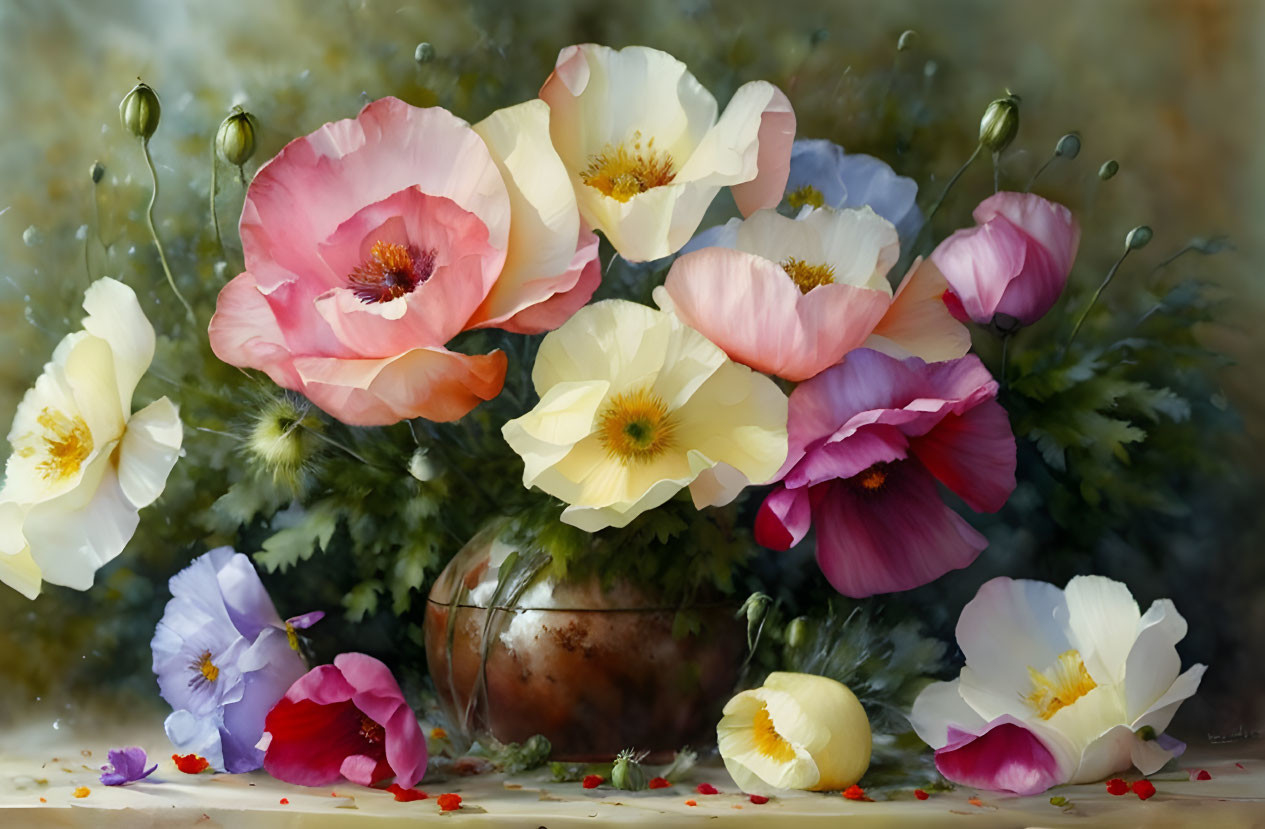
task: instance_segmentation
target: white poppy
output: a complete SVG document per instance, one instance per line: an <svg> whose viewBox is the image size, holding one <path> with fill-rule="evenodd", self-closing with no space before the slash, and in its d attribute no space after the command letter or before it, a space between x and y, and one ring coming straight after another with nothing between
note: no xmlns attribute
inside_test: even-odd
<svg viewBox="0 0 1265 829"><path fill-rule="evenodd" d="M623 258L633 261L654 260L675 253L691 238L720 188L729 186L743 215L780 203L788 175L796 119L786 95L768 82L756 81L740 86L719 118L716 98L694 78L682 62L663 52L636 45L617 50L592 43L565 47L539 95L551 108L550 129L554 145L575 186L580 213L590 227L601 230Z"/></svg>
<svg viewBox="0 0 1265 829"><path fill-rule="evenodd" d="M102 277L85 292L83 330L63 337L43 373L18 406L9 436L12 449L0 498L0 580L32 599L39 594L42 580L86 591L92 585L95 571L121 553L137 527L139 510L159 497L182 444L182 426L175 406L166 396L133 414L130 407L134 389L154 358L155 333L131 289L116 280Z"/></svg>
<svg viewBox="0 0 1265 829"><path fill-rule="evenodd" d="M937 767L947 778L966 785L1033 795L1057 784L1092 782L1134 766L1144 774L1155 773L1180 750L1181 744L1162 735L1182 701L1195 694L1206 666L1195 665L1183 673L1175 646L1185 635L1188 626L1169 599L1157 600L1144 615L1124 584L1097 575L1072 578L1065 591L1045 582L996 578L985 584L963 610L957 628L957 641L967 661L957 680L929 685L914 703L911 720L919 736L936 750Z"/></svg>

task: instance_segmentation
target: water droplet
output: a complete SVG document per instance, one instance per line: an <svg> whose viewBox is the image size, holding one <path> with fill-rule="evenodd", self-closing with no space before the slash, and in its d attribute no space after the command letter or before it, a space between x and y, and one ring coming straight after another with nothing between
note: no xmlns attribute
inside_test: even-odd
<svg viewBox="0 0 1265 829"><path fill-rule="evenodd" d="M82 224L76 231L75 236L76 240L82 241L87 238L89 228L87 224Z"/></svg>
<svg viewBox="0 0 1265 829"><path fill-rule="evenodd" d="M52 728L55 730L60 730L60 719L55 719L52 724Z"/></svg>
<svg viewBox="0 0 1265 829"><path fill-rule="evenodd" d="M22 235L23 242L29 247L40 245L43 241L42 233L34 224L25 229Z"/></svg>

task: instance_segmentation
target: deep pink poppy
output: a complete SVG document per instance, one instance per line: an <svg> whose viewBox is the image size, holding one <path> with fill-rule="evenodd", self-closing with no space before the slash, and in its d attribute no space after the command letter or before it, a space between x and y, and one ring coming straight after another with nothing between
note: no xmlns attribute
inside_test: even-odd
<svg viewBox="0 0 1265 829"><path fill-rule="evenodd" d="M1015 318L1022 325L1029 325L1043 316L1057 300L1065 286L1079 245L1080 229L1069 208L1028 193L1000 192L982 201L972 213L977 225L955 232L938 246L931 256L953 290L947 302L956 315L987 325L1000 313Z"/></svg>
<svg viewBox="0 0 1265 829"><path fill-rule="evenodd" d="M299 785L316 786L332 784L342 777L367 787L393 777L404 788L412 788L424 775L427 763L427 744L416 718L389 669L381 661L357 652L338 655L333 664L317 667L295 682L266 718L265 728L267 744L263 768L278 780Z"/></svg>
<svg viewBox="0 0 1265 829"><path fill-rule="evenodd" d="M997 384L976 356L929 364L917 358L900 360L866 348L851 352L843 362L800 384L790 396L788 457L780 476L781 482L761 506L756 523L756 540L770 548L784 550L803 539L814 522L817 527L816 558L824 574L839 592L854 597L912 589L972 563L987 541L943 501L935 483L944 484L978 512L998 511L1015 488L1016 446L1005 410L996 402Z"/></svg>

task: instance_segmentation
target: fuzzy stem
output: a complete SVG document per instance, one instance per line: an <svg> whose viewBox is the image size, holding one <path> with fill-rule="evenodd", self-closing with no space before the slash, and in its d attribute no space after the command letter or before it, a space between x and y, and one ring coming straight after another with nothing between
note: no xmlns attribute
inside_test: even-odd
<svg viewBox="0 0 1265 829"><path fill-rule="evenodd" d="M157 232L153 217L153 211L159 191L159 185L157 173L148 146L148 141L142 138L141 142L142 152L150 172L152 185L151 197L146 212L147 224L159 256L160 262L170 286L177 298L184 307L191 322L196 324L196 319L192 307L178 289L168 264L163 247Z"/></svg>
<svg viewBox="0 0 1265 829"><path fill-rule="evenodd" d="M214 140L211 141L211 175L209 205L212 225L214 230L216 242L222 257L225 253L217 213L216 198L218 186L217 173L218 166L216 149Z"/></svg>
<svg viewBox="0 0 1265 829"><path fill-rule="evenodd" d="M1126 246L1124 251L1111 267L1103 281L1094 292L1089 301L1079 316L1067 341L1061 349L1060 357L1065 355L1072 344L1091 310L1113 278L1117 271L1132 249Z"/></svg>

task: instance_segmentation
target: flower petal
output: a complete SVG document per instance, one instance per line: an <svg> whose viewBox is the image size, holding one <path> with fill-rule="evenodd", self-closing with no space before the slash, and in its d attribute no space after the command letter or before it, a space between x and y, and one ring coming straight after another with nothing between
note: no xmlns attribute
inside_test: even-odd
<svg viewBox="0 0 1265 829"><path fill-rule="evenodd" d="M131 416L118 451L118 478L123 492L134 507L141 508L153 503L162 493L171 470L179 457L183 438L183 426L176 407L168 398L162 397Z"/></svg>
<svg viewBox="0 0 1265 829"><path fill-rule="evenodd" d="M220 360L231 365L262 370L278 385L291 390L302 390L302 382L293 366L293 358L275 314L251 273L245 272L234 278L221 289L209 327L208 334L212 350Z"/></svg>
<svg viewBox="0 0 1265 829"><path fill-rule="evenodd" d="M763 81L745 84L737 90L717 124L718 129L748 117L746 110L761 106L759 127L756 140L755 176L730 187L738 210L745 216L763 208L774 208L781 200L789 174L791 149L796 129L796 118L788 98L781 90Z"/></svg>
<svg viewBox="0 0 1265 829"><path fill-rule="evenodd" d="M900 356L914 355L928 362L935 362L960 358L968 352L971 344L970 331L953 317L944 301L944 294L949 288L943 276L930 260L917 259L897 290L889 308L872 332L871 340L878 338L896 344L905 353ZM883 351L884 349L867 341L866 345Z"/></svg>
<svg viewBox="0 0 1265 829"><path fill-rule="evenodd" d="M755 536L758 543L773 550L786 550L798 543L806 536L811 525L811 510L808 489L790 489L780 485L770 493L760 507L755 523Z"/></svg>
<svg viewBox="0 0 1265 829"><path fill-rule="evenodd" d="M958 784L998 791L1007 791L1022 795L1033 795L1064 782L1055 756L1035 734L1012 720L988 724L986 731L977 735L950 728L948 745L936 751L936 765L941 774Z"/></svg>
<svg viewBox="0 0 1265 829"><path fill-rule="evenodd" d="M1017 448L1007 412L994 400L987 400L960 414L948 414L923 436L910 440L910 450L933 476L964 500L976 512L996 512L1004 505L1016 486Z"/></svg>
<svg viewBox="0 0 1265 829"><path fill-rule="evenodd" d="M1064 590L1067 604L1068 622L1073 642L1080 654L1091 677L1100 685L1119 683L1126 679L1126 663L1133 645L1131 633L1137 630L1141 616L1138 606L1126 585L1104 576L1076 576L1069 581ZM1165 689L1179 673L1179 661L1165 683ZM1160 689L1152 697L1152 702L1164 689Z"/></svg>
<svg viewBox="0 0 1265 829"><path fill-rule="evenodd" d="M106 276L94 282L86 291L83 305L88 314L83 321L83 327L88 333L109 343L114 359L114 371L119 400L129 408L135 387L152 362L155 348L155 333L152 325L146 317L133 290L122 283Z"/></svg>
<svg viewBox="0 0 1265 829"><path fill-rule="evenodd" d="M814 504L813 519L817 529L817 562L831 584L842 594L856 598L911 589L933 581L949 571L969 565L987 545L987 540L942 502L933 480L917 463L906 462L890 469L883 489L878 494L862 496L849 483L839 482L823 485L823 496Z"/></svg>
<svg viewBox="0 0 1265 829"><path fill-rule="evenodd" d="M22 530L25 512L18 504L10 502L0 502L0 580L29 599L34 599L39 595L42 582L41 570L33 558Z"/></svg>
<svg viewBox="0 0 1265 829"><path fill-rule="evenodd" d="M1080 228L1070 210L1065 206L1029 193L999 192L981 202L972 213L977 224L983 224L998 216L1004 217L1032 237L1050 254L1053 264L1053 270L1064 275L1070 272L1079 244Z"/></svg>
<svg viewBox="0 0 1265 829"><path fill-rule="evenodd" d="M983 733L986 722L962 699L959 688L959 681L955 679L947 682L933 682L922 690L914 701L909 718L911 726L922 740L934 749L944 748L949 742L948 732L950 728L972 733Z"/></svg>

